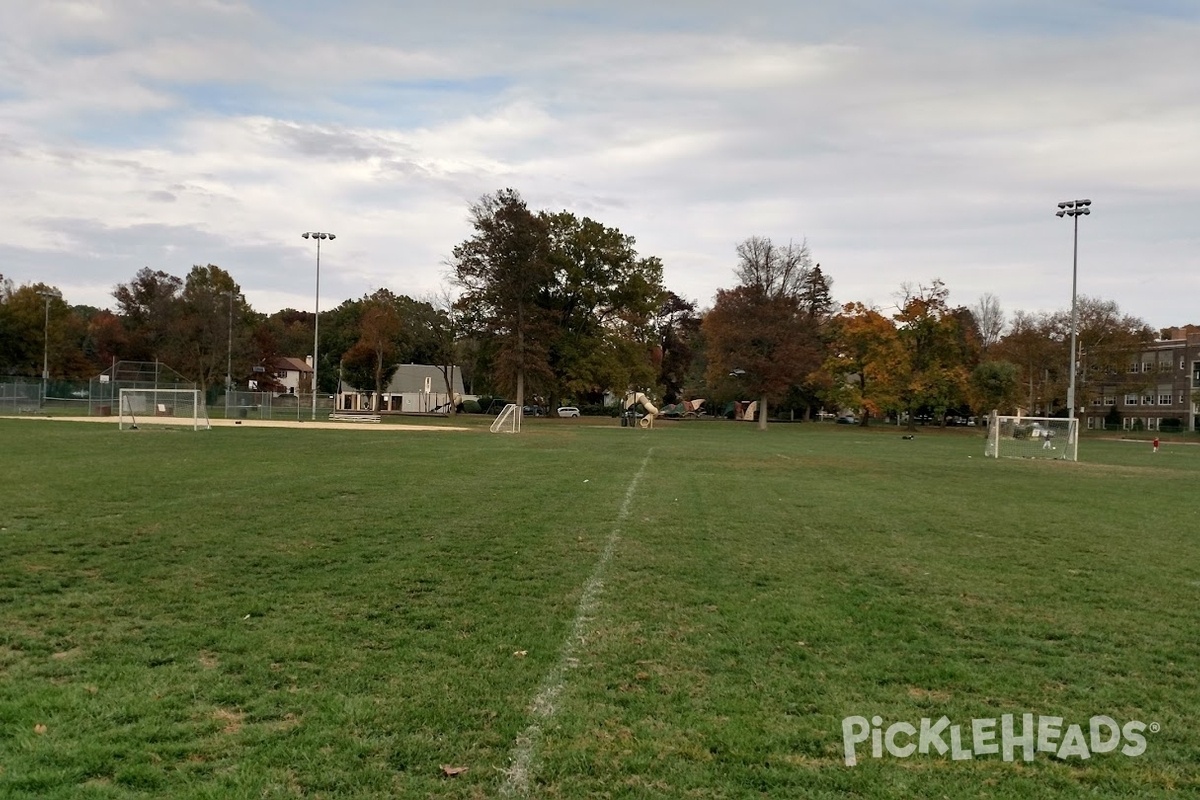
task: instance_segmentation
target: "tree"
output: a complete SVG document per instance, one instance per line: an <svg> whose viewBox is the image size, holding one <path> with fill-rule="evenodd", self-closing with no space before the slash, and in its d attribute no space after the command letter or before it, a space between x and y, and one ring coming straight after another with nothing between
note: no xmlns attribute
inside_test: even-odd
<svg viewBox="0 0 1200 800"><path fill-rule="evenodd" d="M998 297L989 291L980 296L975 306L971 309L980 337L981 348L984 354L993 346L999 342L1003 334L1006 322L1005 316Z"/></svg>
<svg viewBox="0 0 1200 800"><path fill-rule="evenodd" d="M458 300L458 307L475 327L493 338L497 346L495 365L501 388L515 391L517 405L523 407L527 380L544 384L552 379L548 342L552 332L549 316L538 303L539 295L549 287L553 275L546 221L531 212L515 190L506 189L483 197L470 208L470 220L476 234L454 248L450 264L452 282L463 291Z"/></svg>
<svg viewBox="0 0 1200 800"><path fill-rule="evenodd" d="M231 331L233 318L246 319L248 310L239 285L228 272L217 266L210 264L205 266L195 265L186 277L179 298L179 306L173 346L169 349L177 354L178 362L172 364L178 371L196 382L198 386L207 388L223 384L232 348Z"/></svg>
<svg viewBox="0 0 1200 800"><path fill-rule="evenodd" d="M846 304L832 320L829 354L820 371L826 400L835 408L853 408L861 411L861 424L865 426L871 416L878 417L899 404L901 380L908 372L906 365L907 353L900 341L894 322L875 309L856 302Z"/></svg>
<svg viewBox="0 0 1200 800"><path fill-rule="evenodd" d="M554 379L548 390L551 400L566 396L599 398L605 389L643 387L655 381L652 353L656 344L652 318L660 308L663 296L661 263L657 258L638 256L634 238L594 220L564 211L553 214L541 213L548 233L550 256L553 269L552 282L538 299L553 324L548 359Z"/></svg>
<svg viewBox="0 0 1200 800"><path fill-rule="evenodd" d="M813 270L811 255L806 240L798 246L791 242L786 246L775 245L769 237L751 236L736 247L738 262L735 272L741 286L752 287L768 297L785 297L797 299L802 295Z"/></svg>
<svg viewBox="0 0 1200 800"><path fill-rule="evenodd" d="M434 354L433 363L437 365L442 375L448 401L448 414L453 417L456 412L459 399L455 395L454 370L461 360L462 353L458 345L458 334L461 327L460 312L456 309L453 296L448 289L444 289L426 302L433 312L429 328L430 344Z"/></svg>
<svg viewBox="0 0 1200 800"><path fill-rule="evenodd" d="M112 291L128 333L130 351L126 356L135 360L154 360L175 364L179 362L178 339L177 333L182 310L180 300L183 280L160 270L156 271L146 267L139 271L128 284L120 284Z"/></svg>
<svg viewBox="0 0 1200 800"><path fill-rule="evenodd" d="M515 390L518 403L524 404L527 387L551 398L565 395L596 397L606 389L653 381L651 318L661 299L661 264L657 258L638 256L633 238L593 220L566 212L532 214L515 191L506 190L483 198L471 208L475 235L455 248L451 264L453 284L462 291L456 302L466 332L480 338L478 362L490 362L496 387L502 391Z"/></svg>
<svg viewBox="0 0 1200 800"><path fill-rule="evenodd" d="M665 389L664 399L670 402L677 402L690 378L700 335L701 319L697 312L695 303L682 298L671 291L667 291L654 317L653 326L657 333L658 349L657 357L658 367L657 382Z"/></svg>
<svg viewBox="0 0 1200 800"><path fill-rule="evenodd" d="M741 283L733 289L719 290L713 309L706 315L703 325L709 359L707 373L710 384L719 384L727 374L738 374L746 390L758 397L759 429L767 429L768 403L780 399L819 365L822 357L818 321L800 304L806 281L810 278L811 260L807 245L777 247L766 237L751 237L737 246L738 263L734 270Z"/></svg>
<svg viewBox="0 0 1200 800"><path fill-rule="evenodd" d="M1050 387L1056 382L1058 370L1065 369L1065 352L1058 347L1055 340L1061 340L1061 334L1056 331L1056 324L1049 314L1016 311L1006 334L989 352L989 356L1014 363L1018 368L1018 381L1024 389L1023 401L1029 413L1040 412L1049 415L1056 391Z"/></svg>
<svg viewBox="0 0 1200 800"><path fill-rule="evenodd" d="M947 306L948 290L940 279L936 279L928 286L904 286L902 304L894 319L898 322L899 340L906 354L904 362L907 372L899 388L900 407L908 414L909 430L915 430L915 413L922 408L928 408L944 423L947 409L965 402L970 362L970 333L963 328L963 318L971 316Z"/></svg>
<svg viewBox="0 0 1200 800"><path fill-rule="evenodd" d="M364 298L358 340L343 357L347 378L355 386L374 385L374 392L370 408L378 410L384 387L389 382L397 367L397 356L399 352L399 339L403 331L403 326L396 296L386 289L381 289Z"/></svg>
<svg viewBox="0 0 1200 800"><path fill-rule="evenodd" d="M821 270L820 264L816 264L812 269L807 271L800 284L798 299L802 312L816 320L823 323L829 320L838 309L832 298L831 290L832 286L832 279Z"/></svg>
<svg viewBox="0 0 1200 800"><path fill-rule="evenodd" d="M986 414L994 409L1006 414L1011 414L1020 395L1019 369L1016 364L1007 361L992 360L979 363L971 372L970 385L973 409L979 414Z"/></svg>

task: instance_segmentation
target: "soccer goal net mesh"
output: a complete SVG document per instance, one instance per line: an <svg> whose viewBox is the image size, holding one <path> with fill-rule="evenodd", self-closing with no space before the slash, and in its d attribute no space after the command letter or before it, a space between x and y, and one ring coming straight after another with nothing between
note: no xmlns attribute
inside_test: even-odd
<svg viewBox="0 0 1200 800"><path fill-rule="evenodd" d="M521 409L515 404L508 404L503 409L497 418L489 428L492 433L502 432L519 433L521 426Z"/></svg>
<svg viewBox="0 0 1200 800"><path fill-rule="evenodd" d="M1077 461L1078 435L1078 419L1074 419L1016 416L1001 416L993 413L989 419L988 441L985 451L986 456L995 457L1040 458Z"/></svg>
<svg viewBox="0 0 1200 800"><path fill-rule="evenodd" d="M131 389L121 388L119 395L119 428L123 430L148 424L161 425L182 425L190 427L194 430L207 429L211 427L202 391L193 389Z"/></svg>

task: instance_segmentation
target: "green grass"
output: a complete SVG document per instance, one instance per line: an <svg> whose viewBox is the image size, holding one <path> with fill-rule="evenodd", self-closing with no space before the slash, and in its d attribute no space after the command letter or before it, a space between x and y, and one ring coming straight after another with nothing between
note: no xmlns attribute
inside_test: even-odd
<svg viewBox="0 0 1200 800"><path fill-rule="evenodd" d="M5 478L0 493L0 798L493 797L500 791L517 741L536 722L531 797L1152 797L1197 791L1200 558L1200 447L1084 440L1079 464L983 459L983 438L970 432L923 433L907 442L894 430L794 424L759 433L747 424L696 421L637 431L587 419L529 421L522 435L220 428L200 433L149 429L121 434L109 425L0 420ZM946 715L959 724L1007 713L1055 715L1082 726L1096 714L1162 725L1137 759L1112 753L1062 761L1044 753L1028 764L987 756L960 762L933 755L873 759L863 744L856 768L843 763L841 721L850 714L912 722ZM551 718L531 717L530 704L566 658L572 659ZM604 584L578 647L566 653L585 585L597 574ZM441 775L442 764L470 768L454 779ZM649 452L646 472L629 493L633 477ZM600 558L615 532L611 562Z"/></svg>

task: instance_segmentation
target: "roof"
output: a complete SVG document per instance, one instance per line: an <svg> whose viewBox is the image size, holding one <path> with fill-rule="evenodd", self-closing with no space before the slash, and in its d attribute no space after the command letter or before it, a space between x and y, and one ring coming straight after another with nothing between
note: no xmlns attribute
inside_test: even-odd
<svg viewBox="0 0 1200 800"><path fill-rule="evenodd" d="M441 367L432 365L402 364L397 366L395 374L384 389L385 394L419 393L425 391L425 378L430 378L430 390L435 393L445 393L445 383ZM452 381L453 391L461 395L464 391L461 369L452 365L453 374ZM344 383L342 391L371 391L371 389L359 389Z"/></svg>
<svg viewBox="0 0 1200 800"><path fill-rule="evenodd" d="M277 370L285 370L303 373L312 373L312 367L303 359L291 357L277 357L271 361L271 367Z"/></svg>

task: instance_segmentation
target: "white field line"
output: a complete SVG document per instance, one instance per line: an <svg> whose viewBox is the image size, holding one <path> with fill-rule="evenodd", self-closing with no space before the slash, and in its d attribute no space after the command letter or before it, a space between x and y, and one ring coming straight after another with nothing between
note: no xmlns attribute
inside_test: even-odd
<svg viewBox="0 0 1200 800"><path fill-rule="evenodd" d="M561 649L558 661L543 679L530 706L531 723L517 738L510 754L510 765L500 791L502 796L528 797L533 763L543 724L556 714L558 700L565 686L567 670L578 666L576 654L589 632L602 590L605 571L611 559L623 525L628 516L632 500L653 452L651 447L628 486L614 525L591 575L585 584L576 611L571 631Z"/></svg>

